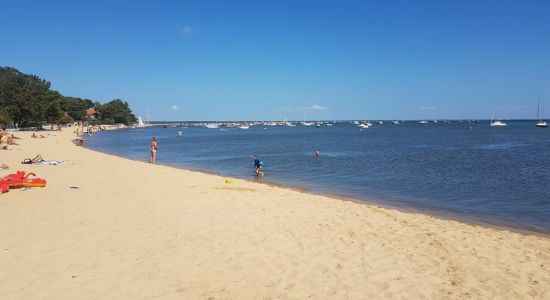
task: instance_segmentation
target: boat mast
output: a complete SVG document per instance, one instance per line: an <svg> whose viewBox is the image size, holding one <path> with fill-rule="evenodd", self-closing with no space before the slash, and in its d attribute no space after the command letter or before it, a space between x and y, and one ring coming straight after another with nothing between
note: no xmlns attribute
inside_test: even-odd
<svg viewBox="0 0 550 300"><path fill-rule="evenodd" d="M540 116L539 118L541 103L541 99L539 96L539 103L537 113L537 118L540 122L541 121Z"/></svg>

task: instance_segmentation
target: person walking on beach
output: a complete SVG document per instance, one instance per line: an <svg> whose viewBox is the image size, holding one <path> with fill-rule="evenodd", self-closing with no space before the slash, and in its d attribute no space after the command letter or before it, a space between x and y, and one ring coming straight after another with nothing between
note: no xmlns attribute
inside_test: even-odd
<svg viewBox="0 0 550 300"><path fill-rule="evenodd" d="M157 152L158 146L156 137L153 137L151 142L150 145L150 163L155 164L156 162Z"/></svg>

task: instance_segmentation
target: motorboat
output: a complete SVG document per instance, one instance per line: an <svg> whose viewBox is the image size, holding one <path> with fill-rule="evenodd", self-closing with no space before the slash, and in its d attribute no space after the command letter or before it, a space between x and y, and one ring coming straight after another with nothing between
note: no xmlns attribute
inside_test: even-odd
<svg viewBox="0 0 550 300"><path fill-rule="evenodd" d="M499 120L494 120L495 112L496 108L494 108L490 124L491 127L504 127L508 125L504 122Z"/></svg>

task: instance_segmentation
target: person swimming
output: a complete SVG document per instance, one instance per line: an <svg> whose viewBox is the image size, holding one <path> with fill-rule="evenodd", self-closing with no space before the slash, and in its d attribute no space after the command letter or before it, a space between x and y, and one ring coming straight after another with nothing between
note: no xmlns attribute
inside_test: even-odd
<svg viewBox="0 0 550 300"><path fill-rule="evenodd" d="M252 155L251 158L254 159L254 163L255 171L258 176L262 176L264 175L263 170L263 161L259 160L256 155Z"/></svg>
<svg viewBox="0 0 550 300"><path fill-rule="evenodd" d="M320 157L321 155L319 151L315 151L314 156L316 157Z"/></svg>

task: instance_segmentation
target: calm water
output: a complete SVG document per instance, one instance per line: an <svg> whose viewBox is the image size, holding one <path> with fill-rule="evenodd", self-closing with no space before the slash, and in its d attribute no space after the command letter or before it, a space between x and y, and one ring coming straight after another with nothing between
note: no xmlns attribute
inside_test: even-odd
<svg viewBox="0 0 550 300"><path fill-rule="evenodd" d="M253 126L249 130L233 129L226 131L196 127L183 128L184 137L177 137L177 128L150 127L138 132L132 129L96 134L87 140L90 148L146 162L149 155L148 144L153 135L159 139L158 163L215 172L222 175L254 179L253 161L248 157L254 153L265 162L265 174L264 181L309 189L315 192L334 194L452 217L550 233L550 129L534 128L534 121L510 121L508 128L492 128L486 123L441 123L424 125L408 122L397 126L386 123L361 131L355 126L348 123L338 123L331 127L298 126L294 127L271 127ZM321 157L312 156L316 150L321 151Z"/></svg>

